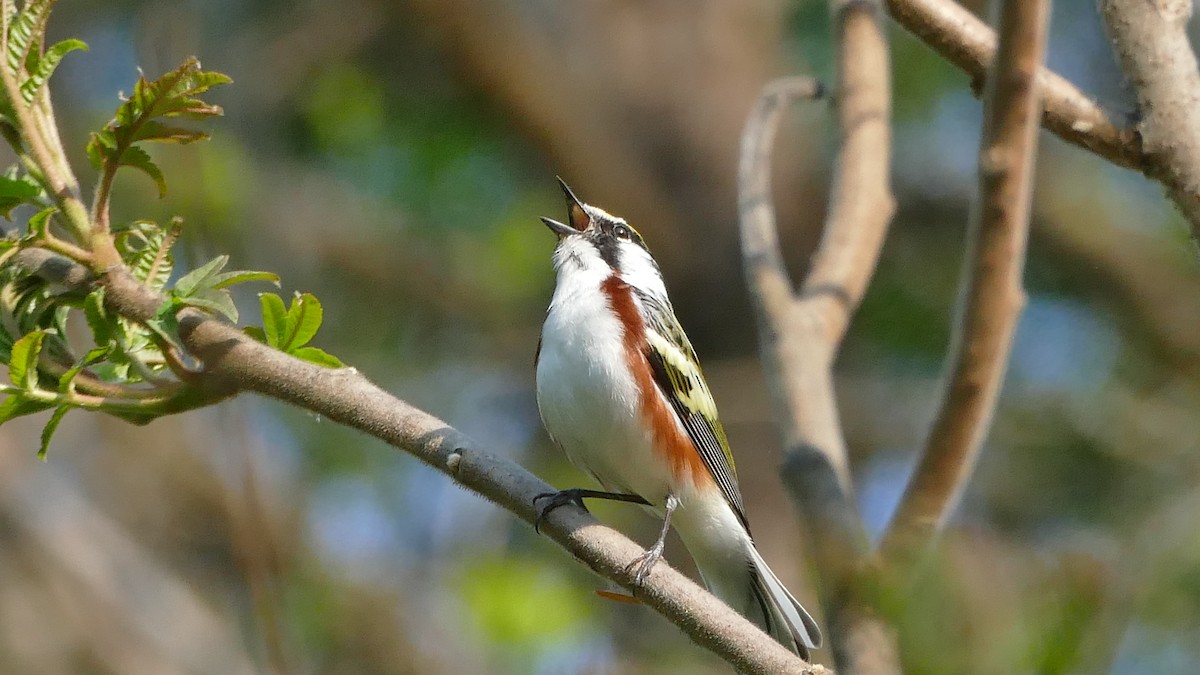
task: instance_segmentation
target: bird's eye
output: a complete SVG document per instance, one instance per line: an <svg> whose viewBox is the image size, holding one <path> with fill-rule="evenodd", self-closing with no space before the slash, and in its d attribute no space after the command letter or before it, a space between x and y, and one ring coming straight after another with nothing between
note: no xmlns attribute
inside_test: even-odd
<svg viewBox="0 0 1200 675"><path fill-rule="evenodd" d="M624 225L617 225L613 231L614 235L619 239L627 241L632 240L632 234L629 228Z"/></svg>

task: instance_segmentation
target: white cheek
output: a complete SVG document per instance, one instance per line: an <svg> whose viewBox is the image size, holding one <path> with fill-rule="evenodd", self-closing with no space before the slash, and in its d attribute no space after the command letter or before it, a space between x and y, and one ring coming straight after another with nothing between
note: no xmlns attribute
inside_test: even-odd
<svg viewBox="0 0 1200 675"><path fill-rule="evenodd" d="M661 273L649 253L639 246L631 242L623 242L619 248L621 275L623 280L634 287L666 300L667 294Z"/></svg>

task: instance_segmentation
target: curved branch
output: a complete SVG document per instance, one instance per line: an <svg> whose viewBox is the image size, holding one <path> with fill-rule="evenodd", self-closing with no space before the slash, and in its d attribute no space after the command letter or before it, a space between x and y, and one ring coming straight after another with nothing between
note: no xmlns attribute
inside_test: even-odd
<svg viewBox="0 0 1200 675"><path fill-rule="evenodd" d="M1148 175L1165 184L1171 197L1191 224L1193 237L1200 240L1200 74L1187 31L1187 24L1192 14L1193 0L1101 0L1100 5L1106 27L1123 70L1137 94L1141 119L1138 125L1146 152L1152 160Z"/></svg>
<svg viewBox="0 0 1200 675"><path fill-rule="evenodd" d="M1150 171L1150 159L1143 150L1141 139L1135 131L1119 128L1095 102L1066 79L1046 68L1038 66L1038 83L1043 95L1042 125L1064 140L1095 153L1118 165L1145 172ZM982 82L997 50L996 33L968 10L952 0L886 0L887 10L896 22L977 81Z"/></svg>
<svg viewBox="0 0 1200 675"><path fill-rule="evenodd" d="M885 560L905 566L911 556L936 535L956 504L974 468L996 404L1024 295L1022 277L1029 224L1029 210L1036 153L1040 84L1036 75L1043 58L1048 20L1047 0L1006 0L1001 7L999 53L987 82L982 139L979 156L979 193L971 213L961 299L948 358L949 374L924 452L880 546Z"/></svg>
<svg viewBox="0 0 1200 675"><path fill-rule="evenodd" d="M744 131L739 169L740 219L744 264L757 317L760 349L776 418L786 448L782 480L809 520L836 664L854 673L899 673L897 649L891 629L875 615L863 577L871 574L871 558L863 522L855 504L846 451L834 393L832 366L842 339L872 275L895 206L890 187L890 72L887 47L879 22L877 2L832 2L838 51L837 113L841 142L832 188L830 209L823 236L799 295L794 293L783 264L770 197L770 148L786 102L811 97L817 91L809 79L795 78L774 82L766 88Z"/></svg>

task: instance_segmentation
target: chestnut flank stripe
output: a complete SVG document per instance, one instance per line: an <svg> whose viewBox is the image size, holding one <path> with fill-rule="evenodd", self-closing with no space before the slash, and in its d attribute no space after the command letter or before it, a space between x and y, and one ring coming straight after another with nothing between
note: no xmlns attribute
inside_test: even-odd
<svg viewBox="0 0 1200 675"><path fill-rule="evenodd" d="M642 396L641 413L652 429L654 447L668 462L673 477L678 483L690 478L696 488L717 487L700 455L665 399L658 391L646 353L649 346L644 338L645 324L635 304L631 288L616 275L611 275L600 286L623 326L626 358Z"/></svg>

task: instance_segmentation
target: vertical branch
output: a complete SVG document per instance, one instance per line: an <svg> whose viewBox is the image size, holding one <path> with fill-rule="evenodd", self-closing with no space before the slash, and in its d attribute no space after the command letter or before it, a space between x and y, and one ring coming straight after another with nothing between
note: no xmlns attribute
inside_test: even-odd
<svg viewBox="0 0 1200 675"><path fill-rule="evenodd" d="M1123 70L1136 92L1142 118L1138 126L1142 136L1144 150L1151 158L1148 174L1162 182L1191 225L1193 238L1200 239L1200 71L1189 40L1187 25L1193 10L1193 0L1100 0L1100 6L1108 32Z"/></svg>
<svg viewBox="0 0 1200 675"><path fill-rule="evenodd" d="M740 219L744 263L755 308L762 355L775 414L786 447L782 480L809 520L835 662L846 673L883 673L900 671L894 638L863 597L862 576L868 572L869 544L855 502L833 385L832 366L849 321L872 276L894 206L890 188L890 70L878 3L836 1L832 3L838 52L836 106L841 145L836 164L828 219L808 276L799 294L794 293L783 264L771 205L769 175L771 144L786 101L813 97L817 90L811 80L796 78L776 82L767 87L743 134L739 171Z"/></svg>
<svg viewBox="0 0 1200 675"><path fill-rule="evenodd" d="M922 456L881 545L884 559L902 564L934 536L953 509L972 472L996 404L1024 295L1021 281L1029 224L1029 209L1041 102L1036 74L1043 59L1049 4L1046 0L1006 0L1001 4L998 52L986 85L983 132L979 156L979 192L970 216L963 288L948 359L948 380Z"/></svg>

